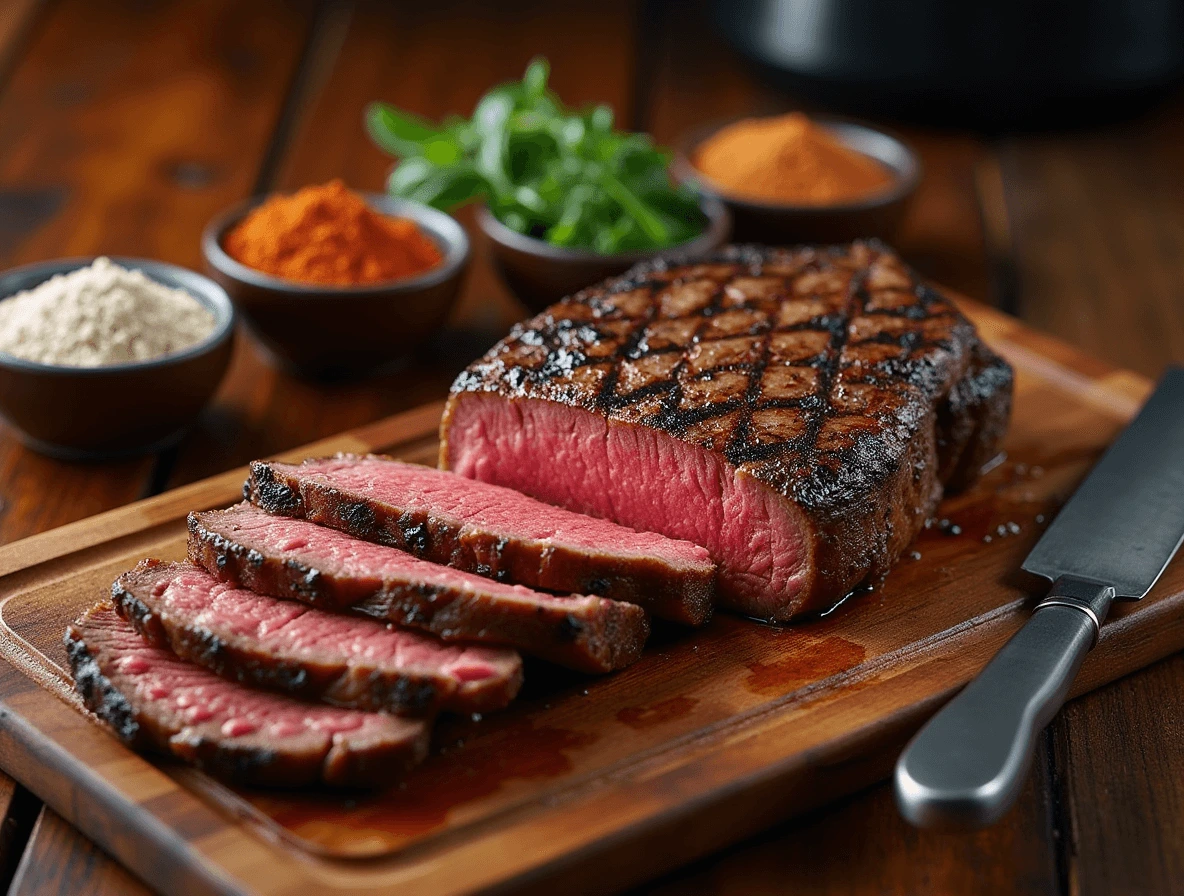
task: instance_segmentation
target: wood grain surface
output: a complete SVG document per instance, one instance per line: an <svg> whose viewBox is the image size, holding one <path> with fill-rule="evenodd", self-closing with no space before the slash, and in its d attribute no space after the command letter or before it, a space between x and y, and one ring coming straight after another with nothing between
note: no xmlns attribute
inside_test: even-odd
<svg viewBox="0 0 1184 896"><path fill-rule="evenodd" d="M673 2L550 4L505 0L493 24L474 4L443 0L423 8L406 3L228 4L198 0L185 4L53 0L4 4L0 14L0 257L7 265L71 252L134 251L193 266L203 214L263 184L293 186L341 173L356 187L378 187L387 161L370 146L349 111L378 95L427 112L462 111L492 77L514 74L536 50L548 53L565 97L614 103L622 119L671 140L683 128L712 117L794 108L795 98L769 89L713 37L698 5ZM1059 135L995 136L901 128L921 154L927 175L896 244L922 272L977 298L1015 304L1025 318L1104 359L1154 376L1168 360L1184 361L1180 320L1181 199L1179 157L1184 139L1184 105L1179 98L1140 119ZM920 838L893 814L883 786L787 826L680 874L679 885L695 891L758 892L758 855L785 852L804 892L881 893L887 880L901 891L938 894L958 866L971 863L980 873L960 878L965 892L1086 893L1180 892L1184 842L1167 811L1184 801L1184 753L1180 731L1158 711L1167 693L1184 689L1184 672L1174 660L1074 702L1052 725L1053 742L1077 748L1041 752L1042 786L1029 789L1008 825L973 837ZM217 472L259 453L290 447L435 397L454 371L520 313L479 255L449 337L424 351L436 373L391 375L365 384L315 386L274 374L247 339L215 406L177 455L101 467L57 463L29 453L0 426L0 540L9 541ZM158 71L163 82L202 79L203 111L178 102L175 90L149 90ZM897 871L884 877L871 862L846 862L852 844L872 843ZM1111 779L1152 800L1105 800ZM32 824L7 815L0 830L16 829L19 847ZM108 167L116 147L144 164ZM75 201L92 210L77 218L67 211ZM1053 881L1024 869L1053 867ZM251 119L241 127L216 109ZM181 119L197 114L202 134ZM150 46L162 34L167 53Z"/></svg>
<svg viewBox="0 0 1184 896"><path fill-rule="evenodd" d="M39 817L9 891L12 896L37 896L48 893L71 893L77 896L147 896L150 892L124 869L109 858L52 810L46 809Z"/></svg>
<svg viewBox="0 0 1184 896"><path fill-rule="evenodd" d="M754 893L798 892L831 896L854 893L1055 893L1058 888L1053 843L1047 842L1048 833L1033 841L1030 831L1048 831L1049 804L1041 795L1046 785L1046 770L1039 766L1026 787L1017 810L989 830L961 836L899 828L899 815L887 786L775 827L742 848L693 865L643 890L656 896L739 896ZM858 837L847 822L854 813L860 814ZM841 843L844 847L820 850L820 843Z"/></svg>
<svg viewBox="0 0 1184 896"><path fill-rule="evenodd" d="M31 793L8 776L3 774L0 778L0 890L7 892L22 857L23 850L35 824L41 804Z"/></svg>

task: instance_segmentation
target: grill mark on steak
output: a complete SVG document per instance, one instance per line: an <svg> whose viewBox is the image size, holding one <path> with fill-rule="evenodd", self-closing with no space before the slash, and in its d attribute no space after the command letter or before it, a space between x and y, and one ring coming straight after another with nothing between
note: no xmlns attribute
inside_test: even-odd
<svg viewBox="0 0 1184 896"><path fill-rule="evenodd" d="M190 564L144 560L112 585L112 599L117 609L151 645L167 649L230 680L348 708L427 716L442 708L459 712L481 712L504 708L516 694L522 682L522 660L512 651L500 648L446 645L420 633L390 628L374 620L336 615L239 589Z"/></svg>
<svg viewBox="0 0 1184 896"><path fill-rule="evenodd" d="M671 374L671 382L672 386L668 392L662 414L668 427L683 429L692 422L689 418L681 420L678 410L685 397L685 390L679 376L686 370L687 358L685 354L680 357ZM697 324L691 337L692 342L698 342L702 333L706 326L706 307L704 313L704 319ZM715 289L708 305L717 305L722 295L722 285ZM638 353L635 360L640 360L645 354ZM651 319L656 316L658 305L654 303L655 312Z"/></svg>
<svg viewBox="0 0 1184 896"><path fill-rule="evenodd" d="M561 301L520 326L456 379L442 426L441 462L467 475L517 488L542 499L708 545L721 565L722 602L758 616L780 602L772 617L781 620L805 609L821 609L864 579L882 573L898 556L943 492L965 486L998 445L1010 411L1011 369L979 342L973 327L946 298L917 279L886 246L873 242L823 248L769 249L740 246L703 261L649 263ZM734 572L746 562L737 547L743 533L732 533L732 547L721 547L714 532L675 517L684 511L668 493L671 468L640 497L614 490L614 477L601 471L597 492L583 490L514 437L513 419L530 416L534 437L562 439L578 428L597 464L629 463L620 453L644 442L648 450L675 454L633 428L666 435L694 449L681 458L701 475L714 464L723 466L709 475L759 482L787 503L780 526L802 530L808 568L794 586L777 579L786 594L757 596L751 583L739 586ZM587 362L558 372L547 362L560 332L568 333L563 350L581 354ZM558 414L560 406L591 413L607 425L602 446L595 422ZM492 426L507 443L482 458L482 439L492 439ZM466 429L453 448L453 421L463 406ZM750 509L764 499L744 485ZM644 502L664 503L664 517ZM634 481L628 470L618 469L616 478Z"/></svg>
<svg viewBox="0 0 1184 896"><path fill-rule="evenodd" d="M136 750L151 750L189 762L215 776L255 786L296 787L323 784L338 787L373 787L395 782L426 755L430 725L423 720L309 704L285 696L252 690L184 661L168 651L145 643L109 602L91 608L66 629L65 642L76 688L87 708L108 725L120 740Z"/></svg>
<svg viewBox="0 0 1184 896"><path fill-rule="evenodd" d="M850 328L846 323L865 309L867 300L863 282L866 272L860 272L849 280L847 288L848 293L843 316L835 318L835 325L827 328L830 338L825 357L816 365L819 384L816 401L811 403L808 426L805 435L796 442L790 441L784 444L786 449L799 452L816 443L826 420L834 414L834 405L831 398L839 361L849 340ZM784 453L779 450L768 455L755 457L728 457L733 464L740 465L747 461L768 460L775 454ZM808 504L815 503L804 486L799 485L794 496Z"/></svg>
<svg viewBox="0 0 1184 896"><path fill-rule="evenodd" d="M291 514L360 538L406 551L418 557L497 580L562 593L589 594L638 605L660 617L685 624L700 625L710 616L715 570L704 548L649 532L637 531L538 501L523 494L445 472L374 456L341 455L294 464L254 461L245 491L252 503L270 513ZM274 483L280 483L299 500L270 503Z"/></svg>
<svg viewBox="0 0 1184 896"><path fill-rule="evenodd" d="M346 534L302 520L272 516L248 503L225 510L189 514L189 559L224 581L259 592L338 612L347 611L423 630L449 641L475 641L508 645L579 671L601 673L629 665L640 657L650 628L645 612L636 605L593 596L576 595L561 597L492 582L476 575L420 560L394 548L362 542Z"/></svg>

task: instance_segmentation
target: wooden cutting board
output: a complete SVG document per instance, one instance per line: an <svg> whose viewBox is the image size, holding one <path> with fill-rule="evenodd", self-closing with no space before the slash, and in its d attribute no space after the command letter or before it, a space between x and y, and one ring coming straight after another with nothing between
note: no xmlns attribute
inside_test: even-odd
<svg viewBox="0 0 1184 896"><path fill-rule="evenodd" d="M499 888L597 892L645 878L887 775L902 743L940 703L974 674L1021 623L1040 584L1018 573L1019 563L1065 497L1150 390L1147 380L1096 363L994 311L965 303L987 340L1017 367L1017 394L1006 458L970 492L951 499L886 581L822 618L781 629L722 614L701 631L659 628L644 659L622 673L595 679L537 664L529 665L523 695L509 710L483 719L442 720L431 757L402 788L381 794L285 793L230 789L190 769L132 754L82 712L70 689L60 638L67 622L107 591L112 578L143 556L182 557L185 513L238 501L243 469L0 548L0 698L0 759L5 769L150 884L164 892L445 894ZM1076 684L1080 693L1184 648L1184 564L1176 563L1143 603L1118 606ZM289 453L291 460L343 450L384 452L413 462L434 462L438 403Z"/></svg>

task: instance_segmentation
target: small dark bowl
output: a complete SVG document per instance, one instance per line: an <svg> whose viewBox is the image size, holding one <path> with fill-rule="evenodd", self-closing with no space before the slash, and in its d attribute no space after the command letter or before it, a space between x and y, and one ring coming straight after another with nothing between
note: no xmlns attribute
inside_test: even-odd
<svg viewBox="0 0 1184 896"><path fill-rule="evenodd" d="M358 375L409 358L413 351L444 324L455 303L463 272L470 256L469 241L462 227L449 215L419 203L368 192L363 196L373 209L386 215L411 219L437 243L444 257L440 266L414 277L364 286L318 286L286 280L255 270L231 258L221 246L224 234L267 197L255 197L234 206L211 220L202 235L202 249L210 275L226 288L255 336L285 367L303 375L320 378Z"/></svg>
<svg viewBox="0 0 1184 896"><path fill-rule="evenodd" d="M152 360L99 367L74 367L37 363L0 352L0 413L33 450L64 459L98 459L141 454L157 450L178 440L214 395L225 373L231 357L235 319L233 307L225 291L206 277L181 267L147 259L111 257L113 262L127 268L139 269L150 278L171 287L184 289L215 315L215 328L209 336L190 348ZM13 269L0 276L0 295L5 298L38 285L52 277L90 265L95 258L76 258L34 264Z"/></svg>
<svg viewBox="0 0 1184 896"><path fill-rule="evenodd" d="M477 222L491 242L494 262L510 288L532 312L539 312L556 301L607 278L620 274L639 262L664 257L698 256L712 252L727 242L731 228L731 218L725 204L707 196L700 202L708 224L702 234L687 242L662 250L603 255L587 250L554 246L542 240L521 234L504 225L484 206L477 210Z"/></svg>
<svg viewBox="0 0 1184 896"><path fill-rule="evenodd" d="M717 197L727 205L733 216L735 238L739 241L751 241L771 244L844 242L869 237L891 239L921 179L922 171L918 156L904 141L888 132L849 120L818 116L814 121L829 130L845 145L880 162L892 172L895 181L888 189L858 201L831 205L797 205L760 202L728 195L705 176L691 162L698 147L712 135L735 120L705 126L691 133L678 142L673 167L676 178L694 184L704 194Z"/></svg>

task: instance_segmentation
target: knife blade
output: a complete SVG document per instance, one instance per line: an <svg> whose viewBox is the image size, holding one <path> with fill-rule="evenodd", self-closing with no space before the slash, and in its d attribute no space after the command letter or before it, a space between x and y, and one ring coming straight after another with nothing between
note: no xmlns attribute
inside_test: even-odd
<svg viewBox="0 0 1184 896"><path fill-rule="evenodd" d="M1031 618L966 688L937 713L909 743L896 765L894 786L898 807L906 819L920 827L962 829L985 826L999 819L1017 798L1031 764L1036 738L1064 701L1083 660L1094 644L1114 598L1139 600L1149 592L1184 540L1184 369L1170 369L1138 415L1100 459L1031 551L1021 568L1054 582L1046 597L1038 603Z"/></svg>

